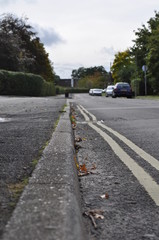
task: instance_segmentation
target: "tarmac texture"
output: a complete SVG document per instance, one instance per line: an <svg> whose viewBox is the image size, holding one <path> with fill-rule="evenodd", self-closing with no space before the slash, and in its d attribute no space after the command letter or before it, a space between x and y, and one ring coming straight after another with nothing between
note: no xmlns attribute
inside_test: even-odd
<svg viewBox="0 0 159 240"><path fill-rule="evenodd" d="M2 239L5 240L48 240L61 240L65 239L74 240L74 239L79 240L86 239L84 229L82 218L80 203L79 185L78 181L77 172L74 160L74 156L75 152L74 147L74 139L70 119L70 107L68 104L62 113L58 124L47 147L45 149L29 181L29 183L25 188L13 213L5 229Z"/></svg>

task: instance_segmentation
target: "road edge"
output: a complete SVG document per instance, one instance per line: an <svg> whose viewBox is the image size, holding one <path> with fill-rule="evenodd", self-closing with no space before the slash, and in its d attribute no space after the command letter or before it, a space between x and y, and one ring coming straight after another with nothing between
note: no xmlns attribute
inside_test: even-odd
<svg viewBox="0 0 159 240"><path fill-rule="evenodd" d="M81 210L79 185L76 166L74 160L74 156L75 152L74 147L74 141L73 132L70 120L70 106L67 105L60 117L58 125L53 133L50 141L38 163L29 181L29 183L25 188L13 213L11 218L6 226L5 231L2 237L2 240L15 240L46 239L44 240L56 239L82 240L86 239Z"/></svg>

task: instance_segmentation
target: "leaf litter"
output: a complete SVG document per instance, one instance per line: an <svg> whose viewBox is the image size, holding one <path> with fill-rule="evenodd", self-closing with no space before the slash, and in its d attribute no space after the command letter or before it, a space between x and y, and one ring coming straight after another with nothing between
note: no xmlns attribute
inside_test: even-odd
<svg viewBox="0 0 159 240"><path fill-rule="evenodd" d="M103 221L104 217L103 215L104 211L100 209L91 209L93 210L85 211L84 214L85 215L90 218L95 229L97 229L97 225L95 219L102 219Z"/></svg>

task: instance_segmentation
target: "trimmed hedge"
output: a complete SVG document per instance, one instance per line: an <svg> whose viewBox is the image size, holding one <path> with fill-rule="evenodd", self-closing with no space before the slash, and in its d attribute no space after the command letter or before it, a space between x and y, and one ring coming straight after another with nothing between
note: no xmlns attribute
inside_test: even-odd
<svg viewBox="0 0 159 240"><path fill-rule="evenodd" d="M28 96L51 96L55 95L55 89L54 84L50 82L46 82L41 76L33 74L20 72L13 72L4 70L0 70L0 94L3 95L9 95Z"/></svg>
<svg viewBox="0 0 159 240"><path fill-rule="evenodd" d="M71 93L89 93L89 89L83 88L65 88L60 86L56 86L56 94L60 94Z"/></svg>

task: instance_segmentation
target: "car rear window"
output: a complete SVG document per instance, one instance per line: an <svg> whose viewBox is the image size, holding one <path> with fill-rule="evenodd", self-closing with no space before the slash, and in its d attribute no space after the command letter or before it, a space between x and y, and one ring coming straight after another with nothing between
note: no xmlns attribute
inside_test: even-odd
<svg viewBox="0 0 159 240"><path fill-rule="evenodd" d="M121 89L122 88L126 88L126 89L130 88L130 85L128 84L121 84L117 85L117 88Z"/></svg>

